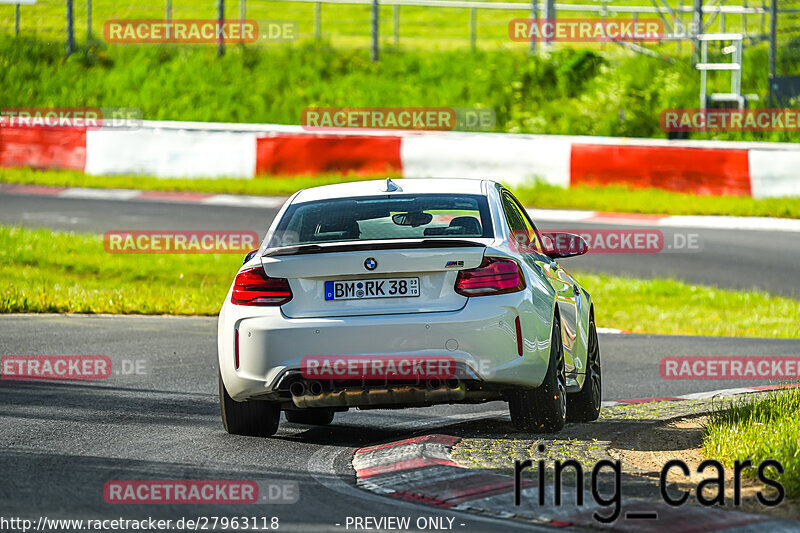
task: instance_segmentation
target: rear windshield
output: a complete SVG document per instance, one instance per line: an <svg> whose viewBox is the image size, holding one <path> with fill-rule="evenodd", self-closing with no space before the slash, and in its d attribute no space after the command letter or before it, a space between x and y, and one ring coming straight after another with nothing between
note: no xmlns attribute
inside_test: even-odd
<svg viewBox="0 0 800 533"><path fill-rule="evenodd" d="M489 238L493 235L487 200L483 195L404 195L391 197L382 196L326 200L293 205L288 208L268 246L275 247L332 242L371 240L464 237Z"/></svg>

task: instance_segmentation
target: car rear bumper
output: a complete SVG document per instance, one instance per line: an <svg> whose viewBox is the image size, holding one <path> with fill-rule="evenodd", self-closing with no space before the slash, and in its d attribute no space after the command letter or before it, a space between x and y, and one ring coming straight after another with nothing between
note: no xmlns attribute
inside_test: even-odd
<svg viewBox="0 0 800 533"><path fill-rule="evenodd" d="M526 386L539 386L547 369L550 338L539 339L527 334L523 346L523 356L519 356L515 323L516 316L522 316L524 322L541 319L532 312L525 292L470 299L459 311L425 313L293 319L282 315L280 308L239 306L226 303L220 313L218 342L220 369L227 390L232 398L239 401L255 397L278 398L278 383L287 372L301 370L304 357L356 357L373 359L434 357L451 360L470 375L474 381ZM239 367L235 367L235 337L238 333ZM545 328L529 328L532 333Z"/></svg>

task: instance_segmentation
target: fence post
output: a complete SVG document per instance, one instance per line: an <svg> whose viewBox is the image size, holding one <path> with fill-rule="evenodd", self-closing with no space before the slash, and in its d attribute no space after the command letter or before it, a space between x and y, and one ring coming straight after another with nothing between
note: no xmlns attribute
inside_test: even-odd
<svg viewBox="0 0 800 533"><path fill-rule="evenodd" d="M544 19L549 21L554 22L557 16L555 9L555 4L554 0L545 0L545 8ZM541 48L545 51L550 50L553 46L550 38L546 37ZM604 0L603 4L605 8L605 4L606 0ZM606 16L604 11L604 17Z"/></svg>
<svg viewBox="0 0 800 533"><path fill-rule="evenodd" d="M171 23L172 7L171 0L166 0L165 11L166 32L166 36L169 41L171 33L171 26L170 21Z"/></svg>
<svg viewBox="0 0 800 533"><path fill-rule="evenodd" d="M315 5L314 20L314 32L316 41L321 39L321 3L316 1Z"/></svg>
<svg viewBox="0 0 800 533"><path fill-rule="evenodd" d="M73 16L73 5L72 0L66 0L66 19L67 28L66 55L68 56L72 54L74 50L74 39Z"/></svg>
<svg viewBox="0 0 800 533"><path fill-rule="evenodd" d="M218 23L220 28L224 22L224 0L218 0ZM218 37L218 57L223 57L225 53L224 44L224 39L223 34L220 30Z"/></svg>
<svg viewBox="0 0 800 533"><path fill-rule="evenodd" d="M748 37L747 24L747 15L746 13L742 13L742 23L743 29L742 33L745 38ZM747 8L748 7L747 2L747 0L743 0L743 7Z"/></svg>
<svg viewBox="0 0 800 533"><path fill-rule="evenodd" d="M371 60L374 62L378 61L379 57L379 9L378 0L372 0L371 27L371 36L372 40L371 55Z"/></svg>
<svg viewBox="0 0 800 533"><path fill-rule="evenodd" d="M240 0L240 35L244 36L244 31L246 15L246 0ZM243 49L245 45L245 41L243 36L240 43Z"/></svg>
<svg viewBox="0 0 800 533"><path fill-rule="evenodd" d="M92 40L92 0L87 0L87 43Z"/></svg>
<svg viewBox="0 0 800 533"><path fill-rule="evenodd" d="M16 4L15 9L15 36L19 36L20 18L20 4Z"/></svg>
<svg viewBox="0 0 800 533"><path fill-rule="evenodd" d="M771 9L770 34L769 57L769 65L770 95L772 92L772 80L775 76L776 64L776 48L777 26L777 0L771 0Z"/></svg>
<svg viewBox="0 0 800 533"><path fill-rule="evenodd" d="M694 0L693 27L693 62L698 62L699 52L699 44L700 42L697 36L703 32L702 0Z"/></svg>
<svg viewBox="0 0 800 533"><path fill-rule="evenodd" d="M537 26L538 31L539 11L539 0L532 0L532 12L533 24ZM531 34L530 52L535 54L537 43L536 36L532 35Z"/></svg>
<svg viewBox="0 0 800 533"><path fill-rule="evenodd" d="M682 43L686 36L686 29L683 23L683 0L679 0L679 8L676 14L677 14L678 19L681 30L684 34L681 39L677 40L677 55L681 56L682 52ZM673 21L673 28L675 28L675 25Z"/></svg>
<svg viewBox="0 0 800 533"><path fill-rule="evenodd" d="M477 22L477 9L473 6L470 10L470 20L469 24L470 40L470 45L473 52L476 50L476 38L477 28L476 30Z"/></svg>
<svg viewBox="0 0 800 533"><path fill-rule="evenodd" d="M394 33L394 46L397 48L399 45L399 40L400 22L399 11L400 5L393 5Z"/></svg>

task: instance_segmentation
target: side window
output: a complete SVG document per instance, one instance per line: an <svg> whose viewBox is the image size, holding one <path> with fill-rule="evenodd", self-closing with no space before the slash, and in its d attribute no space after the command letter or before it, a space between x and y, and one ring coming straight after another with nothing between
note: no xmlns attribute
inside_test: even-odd
<svg viewBox="0 0 800 533"><path fill-rule="evenodd" d="M542 252L542 248L537 233L526 215L522 210L518 203L509 192L504 191L502 195L502 201L505 214L511 233L511 239L517 246L516 250L520 252L531 251Z"/></svg>

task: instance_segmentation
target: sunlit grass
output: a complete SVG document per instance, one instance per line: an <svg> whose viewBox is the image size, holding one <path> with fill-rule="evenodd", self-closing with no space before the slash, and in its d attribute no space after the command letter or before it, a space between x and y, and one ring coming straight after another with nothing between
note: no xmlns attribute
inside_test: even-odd
<svg viewBox="0 0 800 533"><path fill-rule="evenodd" d="M0 226L0 313L28 312L213 315L217 313L242 259L241 255L120 255L107 253L99 236ZM800 320L800 302L755 291L730 291L660 279L646 280L616 276L575 273L577 277L592 294L596 306L597 325L649 333L767 337L798 337L796 325Z"/></svg>
<svg viewBox="0 0 800 533"><path fill-rule="evenodd" d="M756 467L764 460L771 459L779 461L784 469L784 473L776 477L784 486L789 497L800 497L800 388L785 388L771 393L762 398L738 398L723 406L713 414L705 429L703 444L703 451L706 456L719 460L728 466L732 466L734 461L751 460ZM746 469L745 473L754 478L757 469ZM777 473L770 467L769 477L775 478Z"/></svg>

